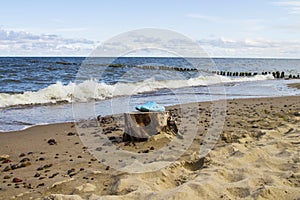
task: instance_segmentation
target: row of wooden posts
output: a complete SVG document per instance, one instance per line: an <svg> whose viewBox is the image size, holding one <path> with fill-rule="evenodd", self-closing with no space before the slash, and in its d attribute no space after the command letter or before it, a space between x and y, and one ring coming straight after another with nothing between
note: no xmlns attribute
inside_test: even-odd
<svg viewBox="0 0 300 200"><path fill-rule="evenodd" d="M156 69L162 70L166 70L185 71L197 71L200 69L194 68L178 67L160 66L148 66L142 65L144 66L137 66L135 67L141 68L153 70L158 70ZM238 72L220 71L212 71L212 73L224 76L254 76L260 74L257 72ZM275 77L273 78L281 78L296 79L300 79L300 75L299 74L295 75L296 74L290 74L286 75L284 71L280 72L281 71L278 71L274 72L265 72L259 73L263 75L271 74ZM123 67L127 65L119 64L111 64L108 66L113 67ZM210 71L205 71L208 72Z"/></svg>
<svg viewBox="0 0 300 200"><path fill-rule="evenodd" d="M257 72L252 73L250 72L236 72L216 71L211 72L218 75L227 76L254 76L260 74ZM293 74L286 75L285 72L275 71L277 72L262 72L261 75L265 75L272 74L274 78L282 78L296 79L300 79L300 75L291 75Z"/></svg>
<svg viewBox="0 0 300 200"><path fill-rule="evenodd" d="M220 71L212 71L212 73L224 76L254 76L259 74L258 72L238 72ZM274 72L262 72L261 74L264 75L271 74L275 77L273 78L281 78L296 79L300 79L300 75L299 74L295 75L292 74L286 75L284 71L280 72L281 71L278 71ZM197 71L199 70L195 68L191 68L177 67L171 68L167 66L143 66L143 68L151 69L155 69L159 68L161 70L168 70L172 69L176 71Z"/></svg>

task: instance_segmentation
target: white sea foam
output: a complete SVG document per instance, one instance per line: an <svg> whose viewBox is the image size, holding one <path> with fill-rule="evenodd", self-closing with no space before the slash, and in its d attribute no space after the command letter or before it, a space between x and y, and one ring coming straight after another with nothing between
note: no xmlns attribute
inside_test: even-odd
<svg viewBox="0 0 300 200"><path fill-rule="evenodd" d="M234 78L215 75L213 76L202 76L185 80L171 80L157 81L150 79L142 82L130 83L118 83L113 85L109 85L104 83L99 83L94 80L87 80L79 84L71 83L64 85L60 82L58 82L36 92L28 91L21 94L14 94L0 93L0 107L6 107L22 105L47 104L63 102L86 102L92 100L100 100L110 98L117 96L129 95L133 95L141 93L154 91L165 88L170 88L170 89L194 86L205 86L214 84L235 82L254 81L259 81L263 80L274 79L272 75L259 75L251 77L242 77Z"/></svg>

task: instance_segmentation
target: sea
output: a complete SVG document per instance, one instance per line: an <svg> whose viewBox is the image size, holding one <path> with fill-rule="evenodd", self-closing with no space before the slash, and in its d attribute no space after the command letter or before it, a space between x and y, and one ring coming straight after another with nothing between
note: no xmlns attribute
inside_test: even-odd
<svg viewBox="0 0 300 200"><path fill-rule="evenodd" d="M289 96L300 95L300 90L288 87L288 84L300 82L300 79L278 79L273 77L272 72L284 72L286 78L290 75L296 76L300 74L300 60L296 59L229 58L190 58L168 57L132 57L110 58L88 57L0 57L0 132L22 130L36 125L67 122L107 115L134 111L136 106L151 100L161 105L166 106L197 102L246 98ZM239 76L241 72L252 73L249 75ZM237 76L225 76L231 72Z"/></svg>

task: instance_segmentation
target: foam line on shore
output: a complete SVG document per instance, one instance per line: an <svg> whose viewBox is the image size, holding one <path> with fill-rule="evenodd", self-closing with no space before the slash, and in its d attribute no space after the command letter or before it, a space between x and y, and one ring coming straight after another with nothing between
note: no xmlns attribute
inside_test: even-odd
<svg viewBox="0 0 300 200"><path fill-rule="evenodd" d="M88 102L94 100L102 100L119 96L134 95L145 92L151 92L166 88L172 89L196 86L206 86L223 83L255 81L274 79L273 75L259 75L252 77L242 77L234 78L215 75L211 76L201 76L185 80L162 80L164 81L149 80L133 83L119 83L112 85L97 82L96 80L87 80L78 84L71 82L65 86L60 82L58 82L38 91L27 91L23 93L17 94L0 93L0 107L4 108L5 107L28 105L65 103L78 102Z"/></svg>

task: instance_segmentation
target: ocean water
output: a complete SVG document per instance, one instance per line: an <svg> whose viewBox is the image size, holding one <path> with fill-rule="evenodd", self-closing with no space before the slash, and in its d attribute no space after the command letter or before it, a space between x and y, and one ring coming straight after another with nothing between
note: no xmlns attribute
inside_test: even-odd
<svg viewBox="0 0 300 200"><path fill-rule="evenodd" d="M290 74L295 75L300 74L300 60L294 59L277 59L207 58L191 58L187 59L179 58L128 57L120 58L93 58L71 57L1 57L0 62L0 131L9 131L23 129L33 125L63 122L78 120L78 116L83 119L96 117L98 115L105 115L133 111L136 105L149 101L155 101L165 106L185 103L207 101L222 99L286 96L300 95L300 91L286 86L290 83L300 82L299 79L288 80L282 79L276 79L270 74L262 75L262 72L268 72L283 71L286 76ZM257 73L259 75L246 77L231 77L215 75L214 71L243 72Z"/></svg>

